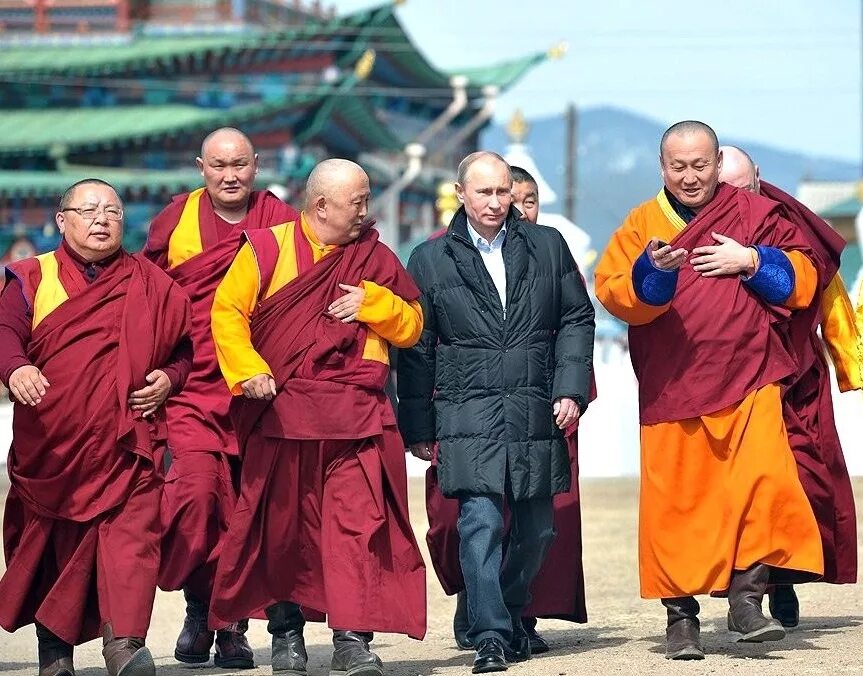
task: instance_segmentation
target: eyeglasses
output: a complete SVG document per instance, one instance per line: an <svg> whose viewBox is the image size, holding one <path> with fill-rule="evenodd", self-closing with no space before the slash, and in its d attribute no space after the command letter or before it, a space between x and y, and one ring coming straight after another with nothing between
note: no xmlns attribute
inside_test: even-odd
<svg viewBox="0 0 863 676"><path fill-rule="evenodd" d="M123 209L115 206L107 206L100 210L96 207L88 205L80 207L68 207L60 210L61 212L74 211L86 220L91 221L95 220L99 213L103 213L108 220L119 221L123 218Z"/></svg>

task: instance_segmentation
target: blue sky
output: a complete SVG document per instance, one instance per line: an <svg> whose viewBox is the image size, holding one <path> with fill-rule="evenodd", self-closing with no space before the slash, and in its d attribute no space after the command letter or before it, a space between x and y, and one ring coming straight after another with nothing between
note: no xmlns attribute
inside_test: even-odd
<svg viewBox="0 0 863 676"><path fill-rule="evenodd" d="M861 160L861 0L725 0L718 2L655 0L531 0L410 0L397 10L406 28L432 63L443 68L489 64L547 48L564 39L570 50L562 60L543 64L499 100L497 119L505 121L518 106L529 118L560 113L570 100L581 106L615 105L670 123L687 118L703 119L721 135L855 161ZM335 0L340 13L381 3L367 0Z"/></svg>

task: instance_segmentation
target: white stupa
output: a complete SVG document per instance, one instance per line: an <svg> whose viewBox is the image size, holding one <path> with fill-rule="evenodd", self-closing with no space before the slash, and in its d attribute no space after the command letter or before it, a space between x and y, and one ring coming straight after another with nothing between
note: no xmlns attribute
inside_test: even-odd
<svg viewBox="0 0 863 676"><path fill-rule="evenodd" d="M557 201L557 195L546 181L529 152L528 146L523 142L528 133L529 127L521 111L517 109L507 127L511 142L503 158L511 165L523 168L535 178L539 194L540 209L538 223L558 230L566 242L574 259L582 270L586 270L593 261L595 254L590 248L591 237L574 223L560 213L555 213L553 206Z"/></svg>

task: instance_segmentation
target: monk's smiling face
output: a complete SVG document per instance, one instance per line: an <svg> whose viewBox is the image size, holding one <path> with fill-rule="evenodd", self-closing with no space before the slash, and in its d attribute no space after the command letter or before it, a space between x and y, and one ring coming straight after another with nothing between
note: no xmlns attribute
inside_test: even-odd
<svg viewBox="0 0 863 676"><path fill-rule="evenodd" d="M55 217L56 224L68 245L85 260L94 262L104 259L116 252L122 246L123 224L123 205L117 193L109 186L95 183L91 184L86 183L76 187L70 196L68 206L62 206Z"/></svg>
<svg viewBox="0 0 863 676"><path fill-rule="evenodd" d="M667 137L660 156L662 178L666 187L681 204L697 210L711 200L717 188L723 155L715 149L714 143L708 134L702 131L673 133Z"/></svg>

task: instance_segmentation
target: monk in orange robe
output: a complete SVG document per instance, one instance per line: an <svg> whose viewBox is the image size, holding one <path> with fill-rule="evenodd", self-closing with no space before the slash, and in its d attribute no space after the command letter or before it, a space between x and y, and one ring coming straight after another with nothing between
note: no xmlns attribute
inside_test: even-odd
<svg viewBox="0 0 863 676"><path fill-rule="evenodd" d="M723 160L719 181L760 194L781 204L792 222L798 226L829 268L821 278L812 304L803 312L795 314L791 340L800 369L784 382L784 418L803 487L811 503L821 532L826 569L822 581L832 583L854 583L857 578L857 548L856 513L851 483L834 419L829 370L824 352L825 343L835 367L835 373L840 392L863 388L859 351L860 337L855 324L854 311L838 270L845 240L822 219L788 194L761 179L758 167L746 152L736 146L722 146ZM771 614L787 628L799 624L799 604L793 585L775 585L769 592Z"/></svg>
<svg viewBox="0 0 863 676"><path fill-rule="evenodd" d="M761 605L768 583L820 578L825 568L818 525L800 481L784 423L780 382L798 369L786 341L791 315L811 303L823 264L775 202L717 181L722 158L714 131L702 122L685 121L668 128L660 145L660 163L665 186L655 198L634 209L613 236L596 269L596 297L614 315L629 323L630 353L639 386L642 460L641 470L639 554L642 597L662 599L668 614L666 656L671 659L702 659L696 594L728 593L728 629L750 643L783 639L785 628L762 613ZM709 256L700 255L698 271L689 260L691 250L710 245L729 247L749 260L744 276L730 274Z"/></svg>
<svg viewBox="0 0 863 676"><path fill-rule="evenodd" d="M14 398L13 443L7 463L11 483L2 527L7 570L0 581L0 625L9 632L35 622L38 642L40 676L74 676L73 646L102 636L108 676L154 676L153 658L144 644L153 606L159 562L161 477L158 461L165 440L164 400L181 389L192 364L188 298L170 278L144 258L127 254L121 247L123 207L113 187L95 178L70 186L62 198L55 220L63 238L58 250L8 265L0 305L0 376Z"/></svg>
<svg viewBox="0 0 863 676"><path fill-rule="evenodd" d="M295 220L298 212L269 192L252 190L257 168L257 157L249 137L234 128L221 128L206 136L197 161L206 187L176 197L152 222L143 254L162 268L188 293L192 304L193 369L182 392L167 403L169 464L160 512L163 524L162 559L158 585L165 591L183 589L186 600L186 616L173 656L183 663L207 663L215 637L215 665L224 668L253 668L253 653L245 636L249 620L244 618L214 633L207 628L208 603L212 594L217 548L226 531L235 505L240 466L236 440L228 412L231 397L219 369L212 340L210 316L214 293L240 246L243 232L273 226Z"/></svg>
<svg viewBox="0 0 863 676"><path fill-rule="evenodd" d="M239 499L218 562L209 622L214 627L265 610L272 639L273 673L306 674L303 628L307 615L326 615L333 632L334 650L330 674L382 675L382 661L368 648L374 631L397 632L420 638L425 634L425 569L409 523L404 449L384 387L389 375L388 346L413 346L423 330L418 288L392 253L365 222L370 194L368 178L358 164L333 158L318 165L307 180L307 208L296 222L249 233L215 295L212 312L213 335L221 371L234 398L231 409L243 464Z"/></svg>

